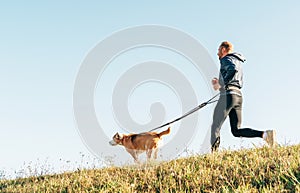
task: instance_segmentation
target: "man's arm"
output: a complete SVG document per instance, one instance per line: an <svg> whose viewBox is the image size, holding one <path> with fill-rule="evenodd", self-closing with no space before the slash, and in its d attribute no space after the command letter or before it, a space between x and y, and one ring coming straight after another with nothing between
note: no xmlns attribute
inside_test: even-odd
<svg viewBox="0 0 300 193"><path fill-rule="evenodd" d="M231 59L227 57L225 58L224 58L222 62L223 70L222 75L225 87L231 80L232 80L236 72L235 66L236 67L232 60L233 59Z"/></svg>

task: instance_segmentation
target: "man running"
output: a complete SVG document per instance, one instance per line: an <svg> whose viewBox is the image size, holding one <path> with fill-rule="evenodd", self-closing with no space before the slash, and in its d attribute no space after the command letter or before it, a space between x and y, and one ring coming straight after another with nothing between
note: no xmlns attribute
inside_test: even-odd
<svg viewBox="0 0 300 193"><path fill-rule="evenodd" d="M242 103L243 99L241 91L243 84L243 80L242 63L245 62L245 58L241 54L233 52L233 45L227 41L223 41L219 47L218 52L218 56L221 64L219 78L214 78L212 81L213 88L216 90L220 90L220 97L218 102L214 110L213 118L213 122L211 128L211 150L216 151L220 144L220 130L223 123L228 115L229 115L231 130L232 134L236 137L245 137L250 138L257 137L262 138L266 141L269 146L274 146L275 142L275 130L260 131L249 128L241 128L242 112Z"/></svg>

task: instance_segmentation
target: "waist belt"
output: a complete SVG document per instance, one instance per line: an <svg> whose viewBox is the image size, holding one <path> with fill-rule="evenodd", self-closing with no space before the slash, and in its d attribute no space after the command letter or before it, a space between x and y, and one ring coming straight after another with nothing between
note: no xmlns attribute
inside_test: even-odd
<svg viewBox="0 0 300 193"><path fill-rule="evenodd" d="M223 95L232 94L237 95L242 97L242 94L239 88L235 86L228 86L223 94L222 92L221 95Z"/></svg>
<svg viewBox="0 0 300 193"><path fill-rule="evenodd" d="M237 92L233 90L230 90L226 91L225 95L230 94L234 94L242 97L242 96L241 92Z"/></svg>
<svg viewBox="0 0 300 193"><path fill-rule="evenodd" d="M240 88L236 86L226 86L226 89L224 90L236 90L240 91Z"/></svg>

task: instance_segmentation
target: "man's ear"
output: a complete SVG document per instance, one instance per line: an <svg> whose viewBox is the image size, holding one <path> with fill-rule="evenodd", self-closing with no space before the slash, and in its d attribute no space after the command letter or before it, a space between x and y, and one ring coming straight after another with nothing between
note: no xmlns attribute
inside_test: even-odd
<svg viewBox="0 0 300 193"><path fill-rule="evenodd" d="M222 47L222 54L225 55L229 54L229 50L228 50L224 47Z"/></svg>

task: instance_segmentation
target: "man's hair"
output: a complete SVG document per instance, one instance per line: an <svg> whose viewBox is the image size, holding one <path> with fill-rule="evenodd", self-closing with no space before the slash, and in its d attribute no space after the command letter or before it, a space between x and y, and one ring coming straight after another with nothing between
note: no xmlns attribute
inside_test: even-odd
<svg viewBox="0 0 300 193"><path fill-rule="evenodd" d="M221 43L220 47L224 47L225 48L227 52L232 52L233 51L233 47L232 43L229 42L229 41L225 41Z"/></svg>

